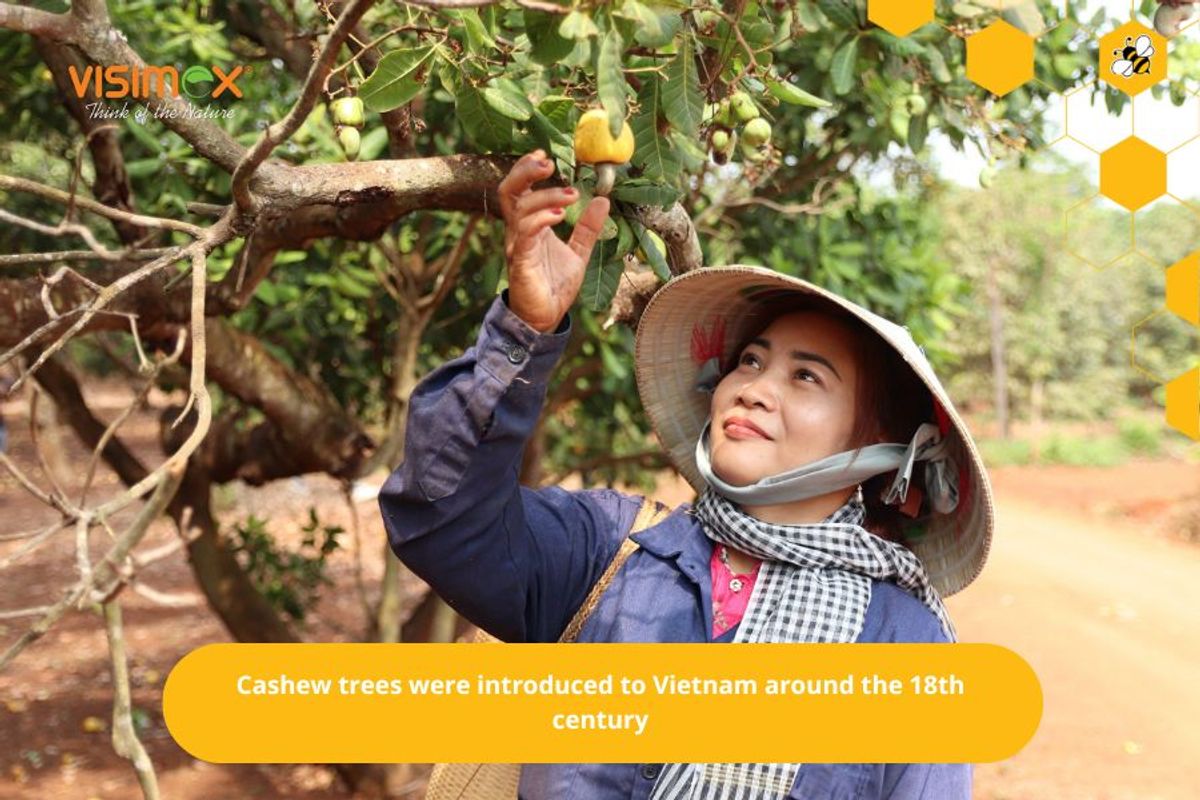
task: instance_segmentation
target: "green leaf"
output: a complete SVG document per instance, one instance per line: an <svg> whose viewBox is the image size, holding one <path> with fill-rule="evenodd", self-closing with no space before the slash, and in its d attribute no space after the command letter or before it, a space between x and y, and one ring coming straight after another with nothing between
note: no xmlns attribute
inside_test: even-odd
<svg viewBox="0 0 1200 800"><path fill-rule="evenodd" d="M628 220L623 216L617 216L616 221L618 232L617 243L615 252L616 258L622 258L633 250L635 246L635 236Z"/></svg>
<svg viewBox="0 0 1200 800"><path fill-rule="evenodd" d="M640 44L646 47L655 48L664 46L671 42L682 25L682 14L677 10L662 8L652 8L636 0L625 0L617 14L635 20L638 25L634 38Z"/></svg>
<svg viewBox="0 0 1200 800"><path fill-rule="evenodd" d="M572 39L563 37L558 31L562 20L559 15L524 9L525 32L531 43L531 56L534 61L547 66L555 64L572 52L576 43Z"/></svg>
<svg viewBox="0 0 1200 800"><path fill-rule="evenodd" d="M571 136L565 132L549 117L538 110L534 110L531 117L534 139L556 159L558 170L569 183L573 183L575 166L573 140Z"/></svg>
<svg viewBox="0 0 1200 800"><path fill-rule="evenodd" d="M466 35L468 50L473 53L484 55L490 50L498 49L497 44L484 25L476 9L458 9L446 11L452 18L457 17L463 24Z"/></svg>
<svg viewBox="0 0 1200 800"><path fill-rule="evenodd" d="M588 14L575 10L567 14L560 24L558 32L561 37L568 39L582 39L598 35L599 29Z"/></svg>
<svg viewBox="0 0 1200 800"><path fill-rule="evenodd" d="M388 129L384 126L380 125L372 127L362 135L358 161L369 161L378 158L386 149L388 142ZM280 263L276 259L276 264Z"/></svg>
<svg viewBox="0 0 1200 800"><path fill-rule="evenodd" d="M789 82L767 78L766 83L767 89L771 95L784 102L795 105L800 105L809 107L822 108L832 106L830 102L811 94Z"/></svg>
<svg viewBox="0 0 1200 800"><path fill-rule="evenodd" d="M843 95L849 92L853 86L856 72L858 40L856 36L851 36L836 50L831 63L830 72L834 90L839 95Z"/></svg>
<svg viewBox="0 0 1200 800"><path fill-rule="evenodd" d="M376 69L360 87L359 95L368 109L381 113L392 110L407 103L420 92L424 84L425 65L434 51L432 47L421 47L391 51L381 59Z"/></svg>
<svg viewBox="0 0 1200 800"><path fill-rule="evenodd" d="M944 56L935 44L930 43L925 49L926 54L933 77L940 83L952 83L953 77L946 63Z"/></svg>
<svg viewBox="0 0 1200 800"><path fill-rule="evenodd" d="M951 11L956 16L970 19L987 13L986 9L974 5L966 2L960 2L953 5Z"/></svg>
<svg viewBox="0 0 1200 800"><path fill-rule="evenodd" d="M655 274L663 281L671 280L671 272L665 254L643 226L635 220L631 220L631 225L638 240L639 245L645 254L648 261Z"/></svg>
<svg viewBox="0 0 1200 800"><path fill-rule="evenodd" d="M689 138L677 129L673 129L668 133L673 151L677 154L682 163L683 168L689 171L701 170L708 160L707 149L700 146L697 139Z"/></svg>
<svg viewBox="0 0 1200 800"><path fill-rule="evenodd" d="M831 22L840 27L849 28L857 28L859 24L858 14L851 0L818 0L817 4L821 11Z"/></svg>
<svg viewBox="0 0 1200 800"><path fill-rule="evenodd" d="M666 68L666 82L663 88L663 110L667 120L677 129L686 135L694 138L698 136L704 108L704 98L700 91L693 42L690 36L684 35L676 57L669 62Z"/></svg>
<svg viewBox="0 0 1200 800"><path fill-rule="evenodd" d="M125 129L149 150L156 155L164 152L164 147L157 137L148 130L146 125L138 123L131 117L126 120Z"/></svg>
<svg viewBox="0 0 1200 800"><path fill-rule="evenodd" d="M681 192L674 187L654 184L639 184L627 182L615 187L611 195L615 199L637 205L651 205L665 208L671 205L679 199Z"/></svg>
<svg viewBox="0 0 1200 800"><path fill-rule="evenodd" d="M602 105L608 113L610 132L614 139L620 136L626 118L626 82L622 68L621 58L624 48L620 34L612 27L602 38L597 56L596 70L597 92Z"/></svg>
<svg viewBox="0 0 1200 800"><path fill-rule="evenodd" d="M512 122L489 105L480 91L468 83L464 83L456 96L456 112L460 122L479 148L484 151L502 151L510 145L512 138Z"/></svg>
<svg viewBox="0 0 1200 800"><path fill-rule="evenodd" d="M923 150L928 134L928 114L922 114L915 117L911 118L908 129L908 136L907 141L909 147L914 154L918 154Z"/></svg>
<svg viewBox="0 0 1200 800"><path fill-rule="evenodd" d="M580 297L586 308L595 311L603 311L609 307L617 290L624 265L612 257L615 253L614 243L604 240L599 240L595 244L586 269L580 293Z"/></svg>
<svg viewBox="0 0 1200 800"><path fill-rule="evenodd" d="M641 111L630 123L635 137L634 165L641 169L648 180L658 183L671 183L678 177L680 170L679 157L673 151L668 140L659 134L658 126L663 114L663 89L661 80L655 73L646 73L639 96Z"/></svg>
<svg viewBox="0 0 1200 800"><path fill-rule="evenodd" d="M500 77L492 80L482 91L484 98L491 107L508 118L521 121L529 120L535 109L519 83L509 78Z"/></svg>
<svg viewBox="0 0 1200 800"><path fill-rule="evenodd" d="M880 28L875 28L870 34L881 43L885 50L891 53L902 56L910 56L919 55L924 52L924 46L918 42L908 37L898 37L891 33Z"/></svg>
<svg viewBox="0 0 1200 800"><path fill-rule="evenodd" d="M543 114L558 130L568 134L573 132L577 116L573 99L569 96L559 95L545 96L539 103L537 110Z"/></svg>

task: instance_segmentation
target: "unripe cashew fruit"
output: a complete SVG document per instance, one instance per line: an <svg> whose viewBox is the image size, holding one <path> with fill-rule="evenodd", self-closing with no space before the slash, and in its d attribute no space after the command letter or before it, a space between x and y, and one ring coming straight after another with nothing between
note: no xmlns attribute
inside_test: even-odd
<svg viewBox="0 0 1200 800"><path fill-rule="evenodd" d="M997 172L995 168L991 166L986 166L980 171L978 180L981 187L987 189L993 185Z"/></svg>
<svg viewBox="0 0 1200 800"><path fill-rule="evenodd" d="M363 101L357 97L342 97L334 101L331 106L332 117L335 124L360 128L364 125L364 110Z"/></svg>
<svg viewBox="0 0 1200 800"><path fill-rule="evenodd" d="M924 114L927 110L928 106L926 98L921 93L914 93L907 96L906 101L906 107L909 114L913 116L918 116Z"/></svg>
<svg viewBox="0 0 1200 800"><path fill-rule="evenodd" d="M751 147L759 147L766 143L770 140L772 133L771 126L767 120L760 117L749 120L743 129L742 134L742 138L745 144Z"/></svg>
<svg viewBox="0 0 1200 800"><path fill-rule="evenodd" d="M717 124L726 127L730 127L734 124L733 115L728 98L723 98L719 103L717 107L717 112L714 119Z"/></svg>
<svg viewBox="0 0 1200 800"><path fill-rule="evenodd" d="M730 138L729 132L720 129L713 132L711 139L712 148L716 151L723 151L728 147Z"/></svg>
<svg viewBox="0 0 1200 800"><path fill-rule="evenodd" d="M720 17L714 10L706 9L695 13L695 19L697 30L704 32L713 32Z"/></svg>
<svg viewBox="0 0 1200 800"><path fill-rule="evenodd" d="M760 116L759 112L751 97L746 92L736 92L730 99L730 105L739 122L747 122Z"/></svg>
<svg viewBox="0 0 1200 800"><path fill-rule="evenodd" d="M337 137L340 145L348 161L355 161L358 156L361 142L361 138L358 130L355 127L339 125L336 129Z"/></svg>
<svg viewBox="0 0 1200 800"><path fill-rule="evenodd" d="M738 138L738 134L734 131L725 131L721 130L714 133L713 144L713 159L716 164L721 165L726 164L733 154ZM724 147L717 147L717 133L724 134L723 139L724 143Z"/></svg>
<svg viewBox="0 0 1200 800"><path fill-rule="evenodd" d="M601 108L587 110L580 118L574 132L575 162L593 164L596 171L597 179L594 194L607 197L613 187L616 167L628 163L634 153L634 138L632 130L627 122L623 123L620 136L614 139L609 130L608 112Z"/></svg>

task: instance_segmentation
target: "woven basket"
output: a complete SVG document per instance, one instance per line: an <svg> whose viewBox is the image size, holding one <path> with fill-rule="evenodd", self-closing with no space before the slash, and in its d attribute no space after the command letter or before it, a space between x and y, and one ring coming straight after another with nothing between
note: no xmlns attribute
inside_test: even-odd
<svg viewBox="0 0 1200 800"><path fill-rule="evenodd" d="M521 764L487 763L439 763L434 766L425 795L426 800L517 800L521 769ZM637 547L637 542L627 538L559 639L559 643L570 643L575 641L584 623L598 604L600 598L618 570ZM644 500L628 534L637 533L656 524L669 509L659 503ZM501 640L478 628L473 639L474 643L496 643Z"/></svg>

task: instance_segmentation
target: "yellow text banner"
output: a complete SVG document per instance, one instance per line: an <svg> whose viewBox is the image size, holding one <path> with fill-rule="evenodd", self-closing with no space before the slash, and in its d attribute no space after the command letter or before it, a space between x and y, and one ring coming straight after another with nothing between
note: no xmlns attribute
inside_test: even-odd
<svg viewBox="0 0 1200 800"><path fill-rule="evenodd" d="M1009 649L993 644L602 644L212 644L188 653L172 670L164 687L163 714L174 740L197 758L216 763L747 761L751 762L991 762L1014 755L1032 738L1042 715L1042 687L1028 663ZM728 720L738 720L738 736L726 736Z"/></svg>

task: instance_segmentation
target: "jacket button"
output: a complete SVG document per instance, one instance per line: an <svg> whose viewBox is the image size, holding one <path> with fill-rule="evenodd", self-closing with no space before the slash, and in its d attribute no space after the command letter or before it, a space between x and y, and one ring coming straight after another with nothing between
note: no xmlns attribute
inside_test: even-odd
<svg viewBox="0 0 1200 800"><path fill-rule="evenodd" d="M527 356L527 350L523 346L519 345L514 345L508 350L507 355L511 363L518 364L524 361Z"/></svg>
<svg viewBox="0 0 1200 800"><path fill-rule="evenodd" d="M656 779L660 771L660 765L656 764L644 764L641 768L641 774L644 779L651 780Z"/></svg>

